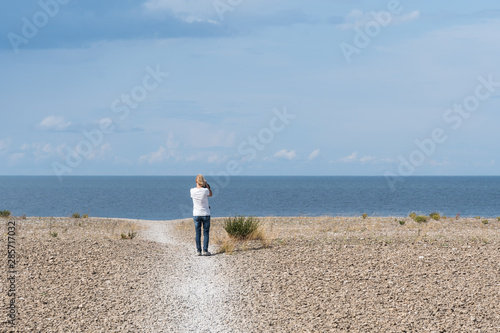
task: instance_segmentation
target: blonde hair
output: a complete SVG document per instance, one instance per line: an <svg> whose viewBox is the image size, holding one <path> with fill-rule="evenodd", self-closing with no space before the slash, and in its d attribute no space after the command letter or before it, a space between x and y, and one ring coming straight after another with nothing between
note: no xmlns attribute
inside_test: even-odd
<svg viewBox="0 0 500 333"><path fill-rule="evenodd" d="M204 187L205 187L206 181L203 175L199 174L198 174L196 178L196 182L199 186Z"/></svg>

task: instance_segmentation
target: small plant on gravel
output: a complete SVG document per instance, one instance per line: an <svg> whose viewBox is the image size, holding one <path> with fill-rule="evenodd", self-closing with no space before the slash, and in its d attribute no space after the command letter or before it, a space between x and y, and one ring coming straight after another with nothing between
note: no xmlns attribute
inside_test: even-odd
<svg viewBox="0 0 500 333"><path fill-rule="evenodd" d="M50 236L54 237L54 238L58 236L58 233L54 231L55 232L50 232Z"/></svg>
<svg viewBox="0 0 500 333"><path fill-rule="evenodd" d="M486 219L481 221L483 222L481 223L485 224L485 225L489 223L490 222Z"/></svg>
<svg viewBox="0 0 500 333"><path fill-rule="evenodd" d="M137 232L131 231L129 231L128 234L122 233L121 235L121 239L132 239L136 237L137 236Z"/></svg>
<svg viewBox="0 0 500 333"><path fill-rule="evenodd" d="M430 213L429 217L437 221L441 218L439 213L437 212L433 212L431 213Z"/></svg>
<svg viewBox="0 0 500 333"><path fill-rule="evenodd" d="M229 217L224 220L224 229L231 237L236 238L243 239L247 239L253 234L258 230L260 225L260 221L254 217L236 216L233 218Z"/></svg>
<svg viewBox="0 0 500 333"><path fill-rule="evenodd" d="M369 216L365 213L363 213L362 216L363 219L365 219Z"/></svg>
<svg viewBox="0 0 500 333"><path fill-rule="evenodd" d="M500 217L497 217L497 220L500 221Z"/></svg>
<svg viewBox="0 0 500 333"><path fill-rule="evenodd" d="M220 253L232 254L235 249L235 244L232 239L227 238L226 239L222 241L217 252Z"/></svg>
<svg viewBox="0 0 500 333"><path fill-rule="evenodd" d="M405 221L403 220L399 220L399 224L402 225L406 224L405 223Z"/></svg>
<svg viewBox="0 0 500 333"><path fill-rule="evenodd" d="M414 220L418 223L427 222L427 217L422 215L418 215L420 216L416 216Z"/></svg>
<svg viewBox="0 0 500 333"><path fill-rule="evenodd" d="M88 214L84 214L83 213L82 218L88 218L89 217Z"/></svg>
<svg viewBox="0 0 500 333"><path fill-rule="evenodd" d="M481 217L480 216L476 216L475 219L479 220Z"/></svg>
<svg viewBox="0 0 500 333"><path fill-rule="evenodd" d="M75 218L80 218L81 217L79 213L78 212L74 212L76 213L73 213L72 217Z"/></svg>
<svg viewBox="0 0 500 333"><path fill-rule="evenodd" d="M8 218L11 214L11 212L7 210L2 210L4 211L0 211L0 217Z"/></svg>
<svg viewBox="0 0 500 333"><path fill-rule="evenodd" d="M414 212L410 213L409 216L410 218L415 220L415 219L417 216L418 215Z"/></svg>
<svg viewBox="0 0 500 333"><path fill-rule="evenodd" d="M443 219L447 219L447 216L445 215L442 216Z"/></svg>

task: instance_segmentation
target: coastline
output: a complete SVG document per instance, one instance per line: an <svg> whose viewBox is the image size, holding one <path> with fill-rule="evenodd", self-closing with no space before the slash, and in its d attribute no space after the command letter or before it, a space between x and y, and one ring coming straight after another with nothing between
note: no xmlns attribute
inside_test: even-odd
<svg viewBox="0 0 500 333"><path fill-rule="evenodd" d="M406 217L261 217L267 236L273 239L269 248L251 247L236 251L232 255L220 254L207 258L194 257L192 219L164 221L88 218L16 218L0 219L7 232L7 221L16 220L17 253L16 296L17 322L12 328L7 322L7 309L2 308L0 330L30 331L149 332L168 330L187 332L201 324L218 332L247 331L285 332L293 330L306 331L425 331L437 330L496 331L500 329L500 305L498 266L500 259L500 221L469 218L432 220L419 224ZM222 234L222 218L213 218L211 234L211 251L216 252L215 240ZM205 283L200 284L201 273L189 281L188 276L199 272L201 267L207 274ZM0 296L3 305L9 302L5 283ZM121 234L138 233L134 239L121 239ZM192 310L208 322L193 320ZM2 249L7 247L5 232L1 242Z"/></svg>

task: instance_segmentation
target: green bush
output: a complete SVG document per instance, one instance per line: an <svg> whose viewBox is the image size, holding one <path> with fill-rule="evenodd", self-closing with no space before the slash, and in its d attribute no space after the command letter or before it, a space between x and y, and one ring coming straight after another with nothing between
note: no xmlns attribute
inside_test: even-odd
<svg viewBox="0 0 500 333"><path fill-rule="evenodd" d="M405 221L403 220L399 220L399 224L402 225L406 224L405 223Z"/></svg>
<svg viewBox="0 0 500 333"><path fill-rule="evenodd" d="M418 215L414 212L413 212L409 214L409 217L413 219L415 219L417 216Z"/></svg>
<svg viewBox="0 0 500 333"><path fill-rule="evenodd" d="M72 217L75 218L80 218L80 214L77 212L73 214Z"/></svg>
<svg viewBox="0 0 500 333"><path fill-rule="evenodd" d="M369 216L365 213L363 213L362 216L363 219L365 219Z"/></svg>
<svg viewBox="0 0 500 333"><path fill-rule="evenodd" d="M497 217L497 220L500 221L500 217Z"/></svg>
<svg viewBox="0 0 500 333"><path fill-rule="evenodd" d="M260 225L260 221L255 217L235 216L235 218L229 217L224 220L224 228L231 237L244 239L247 238L258 229Z"/></svg>
<svg viewBox="0 0 500 333"><path fill-rule="evenodd" d="M477 216L474 218L479 220L481 217L479 216Z"/></svg>
<svg viewBox="0 0 500 333"><path fill-rule="evenodd" d="M486 219L484 220L482 220L483 225L484 224L488 224L490 222Z"/></svg>
<svg viewBox="0 0 500 333"><path fill-rule="evenodd" d="M0 211L0 217L4 217L6 218L10 216L11 214L11 212L7 210L2 210L4 211Z"/></svg>
<svg viewBox="0 0 500 333"><path fill-rule="evenodd" d="M429 217L430 215L430 219L431 218L437 221L441 218L439 213L437 212L434 212L430 213Z"/></svg>
<svg viewBox="0 0 500 333"><path fill-rule="evenodd" d="M414 220L418 223L427 222L427 217L422 215L418 215L420 216L416 216Z"/></svg>

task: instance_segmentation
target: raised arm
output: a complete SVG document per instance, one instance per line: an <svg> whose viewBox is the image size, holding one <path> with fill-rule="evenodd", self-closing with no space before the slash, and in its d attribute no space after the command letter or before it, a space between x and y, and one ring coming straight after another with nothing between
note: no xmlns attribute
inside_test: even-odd
<svg viewBox="0 0 500 333"><path fill-rule="evenodd" d="M209 193L208 197L212 197L212 195L213 195L209 184L207 182L206 185L209 191Z"/></svg>

